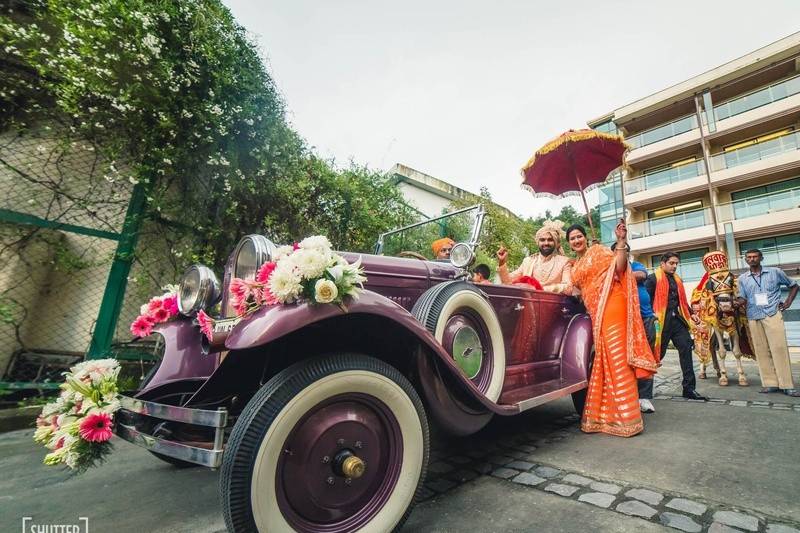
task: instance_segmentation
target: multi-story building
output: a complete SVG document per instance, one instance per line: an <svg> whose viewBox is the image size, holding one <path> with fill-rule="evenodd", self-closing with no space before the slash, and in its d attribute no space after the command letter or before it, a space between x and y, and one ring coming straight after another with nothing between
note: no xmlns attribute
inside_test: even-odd
<svg viewBox="0 0 800 533"><path fill-rule="evenodd" d="M422 218L431 218L442 214L450 209L453 202L463 201L476 204L485 201L481 196L465 190L449 183L397 162L389 171L407 203L417 211ZM517 217L511 210L492 202L498 208L499 212L511 217Z"/></svg>
<svg viewBox="0 0 800 533"><path fill-rule="evenodd" d="M800 31L704 73L626 105L587 123L594 129L622 133L631 146L625 171L613 174L600 192L601 231L604 242L612 239L614 223L624 212L629 226L629 240L634 257L649 267L657 267L662 253L671 249L681 255L680 273L691 291L704 272L700 259L708 250L726 250L733 270L748 268L742 259L746 250L759 247L764 253L764 265L779 266L796 279L800 277ZM800 344L800 300L786 314L792 344Z"/></svg>

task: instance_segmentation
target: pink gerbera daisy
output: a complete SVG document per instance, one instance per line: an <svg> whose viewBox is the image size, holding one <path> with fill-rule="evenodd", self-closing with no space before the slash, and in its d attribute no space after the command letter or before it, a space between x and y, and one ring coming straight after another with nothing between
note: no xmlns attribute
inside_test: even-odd
<svg viewBox="0 0 800 533"><path fill-rule="evenodd" d="M79 426L80 435L84 440L92 442L104 442L109 440L113 434L112 429L112 419L110 415L104 412L99 412L86 416Z"/></svg>
<svg viewBox="0 0 800 533"><path fill-rule="evenodd" d="M164 308L168 311L170 317L177 315L179 311L178 306L177 299L177 295L173 294L166 297L162 300L162 304Z"/></svg>
<svg viewBox="0 0 800 533"><path fill-rule="evenodd" d="M259 270L256 276L256 281L261 284L266 284L269 280L270 276L277 266L275 262L265 262Z"/></svg>
<svg viewBox="0 0 800 533"><path fill-rule="evenodd" d="M233 307L239 316L246 314L249 308L250 299L256 300L257 296L254 291L254 287L252 283L240 278L233 278L231 282L229 290L231 299L230 302Z"/></svg>
<svg viewBox="0 0 800 533"><path fill-rule="evenodd" d="M152 318L155 323L159 323L164 322L170 318L169 312L166 308L162 307L150 313L150 317Z"/></svg>
<svg viewBox="0 0 800 533"><path fill-rule="evenodd" d="M161 299L157 297L153 297L148 303L148 311L152 313L153 312L163 307L163 303Z"/></svg>
<svg viewBox="0 0 800 533"><path fill-rule="evenodd" d="M148 316L140 315L131 325L130 332L136 337L145 337L149 336L152 332L153 322Z"/></svg>
<svg viewBox="0 0 800 533"><path fill-rule="evenodd" d="M213 337L213 326L214 322L212 318L206 314L203 310L200 310L197 315L197 320L200 327L201 332L206 336L209 341L211 341Z"/></svg>

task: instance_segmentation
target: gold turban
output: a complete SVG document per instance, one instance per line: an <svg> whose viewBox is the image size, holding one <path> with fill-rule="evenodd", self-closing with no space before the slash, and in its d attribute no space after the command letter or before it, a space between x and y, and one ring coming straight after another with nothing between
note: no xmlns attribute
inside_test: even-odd
<svg viewBox="0 0 800 533"><path fill-rule="evenodd" d="M546 220L541 228L537 231L535 236L537 240L543 236L550 235L553 239L555 243L555 253L563 255L564 251L561 245L561 241L566 237L565 233L563 229L564 225L562 221L557 219L553 220Z"/></svg>

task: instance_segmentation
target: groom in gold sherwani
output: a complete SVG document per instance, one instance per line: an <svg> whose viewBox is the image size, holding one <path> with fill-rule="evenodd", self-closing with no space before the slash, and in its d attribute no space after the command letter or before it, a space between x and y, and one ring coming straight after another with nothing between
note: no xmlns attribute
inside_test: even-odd
<svg viewBox="0 0 800 533"><path fill-rule="evenodd" d="M569 260L564 254L561 241L564 237L563 222L559 220L546 220L543 226L535 233L539 251L525 258L520 266L510 273L506 264L508 253L504 246L497 251L498 265L498 273L503 284L511 284L523 276L530 276L537 279L545 291L556 293L571 293L571 268Z"/></svg>

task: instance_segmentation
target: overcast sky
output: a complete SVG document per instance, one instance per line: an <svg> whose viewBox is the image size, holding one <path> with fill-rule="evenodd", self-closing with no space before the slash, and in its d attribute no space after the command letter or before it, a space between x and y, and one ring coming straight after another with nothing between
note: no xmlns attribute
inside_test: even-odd
<svg viewBox="0 0 800 533"><path fill-rule="evenodd" d="M519 188L519 169L539 146L566 129L585 127L587 121L800 30L800 4L797 0L727 1L507 1L487 1L270 0L223 0L258 42L288 107L290 122L320 155L333 158L343 166L350 160L384 170L399 162L473 192L486 185L497 202L523 215L539 215L546 209L558 210L566 202L579 206L580 202L536 199Z"/></svg>

